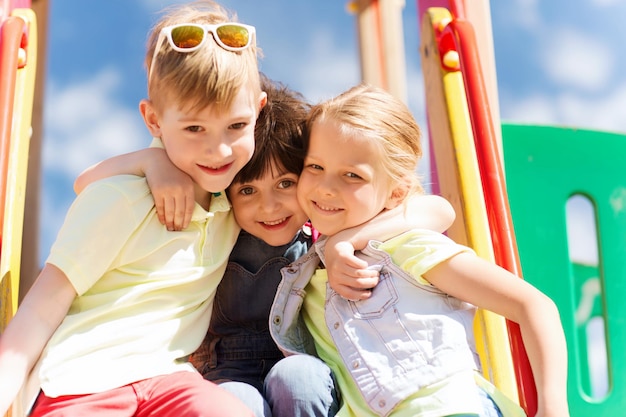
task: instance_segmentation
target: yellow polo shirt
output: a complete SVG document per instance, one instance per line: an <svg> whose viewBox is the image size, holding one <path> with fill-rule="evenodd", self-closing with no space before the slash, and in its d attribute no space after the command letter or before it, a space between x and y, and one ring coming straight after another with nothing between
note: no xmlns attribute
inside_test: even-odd
<svg viewBox="0 0 626 417"><path fill-rule="evenodd" d="M215 290L223 275L229 255L240 230L234 219L225 193L212 197L209 212L196 205L190 226L183 231L169 232L158 220L152 197L145 178L127 175L109 178L93 183L80 194L71 207L47 260L65 273L78 295L72 304L66 317L50 339L41 356L39 375L43 391L50 397L100 392L143 379L193 368L185 360L202 342L208 327Z"/></svg>

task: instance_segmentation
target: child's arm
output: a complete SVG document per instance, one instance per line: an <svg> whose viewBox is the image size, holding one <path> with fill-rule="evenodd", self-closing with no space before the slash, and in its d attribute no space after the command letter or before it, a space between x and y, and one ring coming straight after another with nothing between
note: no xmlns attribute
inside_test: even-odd
<svg viewBox="0 0 626 417"><path fill-rule="evenodd" d="M166 226L168 230L182 230L189 225L195 204L193 183L190 177L174 166L162 148L152 147L122 155L116 156L89 167L78 176L74 184L74 189L77 195L89 184L101 179L116 175L127 174L145 176L152 192L159 221Z"/></svg>
<svg viewBox="0 0 626 417"><path fill-rule="evenodd" d="M345 230L329 238L325 249L325 264L328 274L330 286L340 295L348 299L367 299L371 294L370 288L374 288L378 281L378 272L366 269L368 263L354 256L354 251L365 247L369 240L374 239L384 241L413 228L423 228L440 232L447 230L455 220L455 213L450 203L442 197L435 195L415 195L409 199L407 207L401 205L391 210L385 211L367 223L363 225Z"/></svg>
<svg viewBox="0 0 626 417"><path fill-rule="evenodd" d="M75 291L63 272L51 265L46 264L34 284L25 297L16 314L0 337L0 415L4 415L11 405L30 371L35 364L49 339L66 315L69 308L76 295Z"/></svg>
<svg viewBox="0 0 626 417"><path fill-rule="evenodd" d="M567 348L558 310L553 301L530 284L496 265L470 253L461 253L434 267L423 275L430 283L446 293L477 306L494 312L519 324L525 346L533 373L538 395L538 412L535 416L548 417L569 417L567 398Z"/></svg>

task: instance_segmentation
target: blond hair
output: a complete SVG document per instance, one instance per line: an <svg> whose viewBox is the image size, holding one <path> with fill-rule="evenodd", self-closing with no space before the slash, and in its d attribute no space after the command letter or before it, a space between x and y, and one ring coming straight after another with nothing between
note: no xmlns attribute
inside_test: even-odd
<svg viewBox="0 0 626 417"><path fill-rule="evenodd" d="M362 84L352 88L336 97L314 106L311 111L307 123L307 132L310 132L315 122L331 121L337 124L342 134L349 136L353 135L369 139L378 147L379 153L376 157L380 160L382 166L392 183L401 184L406 184L407 188L405 197L417 193L422 193L423 189L416 171L418 161L422 155L421 138L421 130L407 106L403 102L384 90L370 85ZM305 145L308 147L308 134Z"/></svg>
<svg viewBox="0 0 626 417"><path fill-rule="evenodd" d="M236 52L225 50L216 43L211 32L201 48L191 52L179 52L172 49L168 41L163 38L153 62L154 51L159 41L161 30L165 27L183 23L212 24L236 21L236 15L231 15L220 5L210 0L206 0L172 7L165 10L163 16L152 29L148 41L145 61L148 77L148 96L157 109L163 109L164 105L174 102L187 109L202 109L210 105L217 105L218 110L228 109L242 86L247 85L256 93L261 91L258 68L257 55L259 51L255 42L248 48Z"/></svg>

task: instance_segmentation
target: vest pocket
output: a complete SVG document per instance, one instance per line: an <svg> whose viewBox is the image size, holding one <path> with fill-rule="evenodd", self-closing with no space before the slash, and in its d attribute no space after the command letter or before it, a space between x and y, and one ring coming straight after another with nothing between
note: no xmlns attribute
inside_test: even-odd
<svg viewBox="0 0 626 417"><path fill-rule="evenodd" d="M380 318L384 315L385 311L393 307L398 301L398 294L390 275L384 268L380 273L379 283L373 288L371 297L365 300L357 301L348 301L348 304L355 319L363 319L363 320Z"/></svg>

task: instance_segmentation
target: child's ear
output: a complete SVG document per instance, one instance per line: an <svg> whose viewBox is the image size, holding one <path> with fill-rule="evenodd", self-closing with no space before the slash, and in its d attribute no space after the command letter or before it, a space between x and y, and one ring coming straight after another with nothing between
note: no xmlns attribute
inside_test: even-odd
<svg viewBox="0 0 626 417"><path fill-rule="evenodd" d="M156 112L152 103L146 99L142 99L139 104L139 109L142 116L145 124L149 131L152 137L160 137L161 133L158 116Z"/></svg>
<svg viewBox="0 0 626 417"><path fill-rule="evenodd" d="M390 210L394 208L403 203L407 196L409 191L409 185L404 183L400 183L394 188L392 190L385 206L386 209Z"/></svg>
<svg viewBox="0 0 626 417"><path fill-rule="evenodd" d="M267 93L265 92L261 92L259 99L259 108L258 106L259 111L264 108L267 103L268 99L267 98Z"/></svg>

